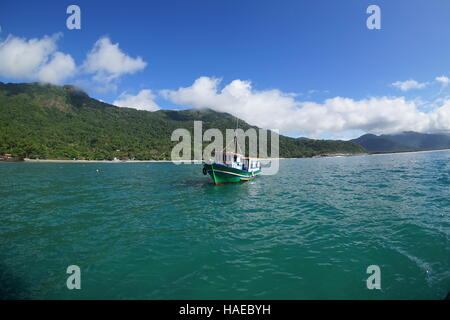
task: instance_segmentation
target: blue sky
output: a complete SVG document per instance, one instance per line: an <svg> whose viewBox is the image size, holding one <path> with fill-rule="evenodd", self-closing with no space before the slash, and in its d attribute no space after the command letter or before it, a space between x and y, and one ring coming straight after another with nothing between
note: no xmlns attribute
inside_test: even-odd
<svg viewBox="0 0 450 320"><path fill-rule="evenodd" d="M75 65L73 71L57 83L75 83L94 97L110 103L121 101L137 101L131 98L144 90L158 108L203 107L234 113L252 124L274 128L278 126L284 134L320 137L349 138L364 132L385 133L411 129L426 132L448 130L446 101L450 92L444 78L437 82L436 77L450 77L450 1L382 1L378 0L324 1L202 1L39 1L3 0L0 4L0 41L4 44L13 37L28 41L58 34L53 41L58 47L47 56L48 63L55 51L70 55ZM131 59L140 58L145 65L110 77L92 69L89 73L83 65L95 44L101 38L109 40L111 45L118 44L119 51ZM81 7L81 30L67 30L66 25L66 9L71 3ZM367 7L376 3L381 9L381 30L370 30L366 27ZM0 82L23 82L35 80L7 70L3 72L0 61ZM403 111L412 117L407 121L401 118ZM310 126L313 121L321 122L317 129ZM203 79L197 87L192 86L198 79ZM237 80L228 90L220 91ZM288 122L277 116L294 119ZM373 110L379 107L381 111L378 115ZM192 90L178 91L181 87ZM397 109L394 105L403 104Z"/></svg>

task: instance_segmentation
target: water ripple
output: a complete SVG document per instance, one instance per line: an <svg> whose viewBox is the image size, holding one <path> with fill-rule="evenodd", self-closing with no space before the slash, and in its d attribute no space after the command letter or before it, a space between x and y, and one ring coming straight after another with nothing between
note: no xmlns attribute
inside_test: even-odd
<svg viewBox="0 0 450 320"><path fill-rule="evenodd" d="M245 184L214 186L202 173L199 165L175 165L167 163L102 163L74 164L20 163L0 164L0 192L3 208L0 214L0 282L3 297L40 298L64 298L222 299L237 298L276 299L370 299L374 298L411 299L442 299L450 288L450 151L391 155L310 159L281 159L280 172L275 176L262 176ZM76 292L65 289L65 267L75 263L83 269L83 290ZM366 267L376 263L382 270L382 293L365 289Z"/></svg>

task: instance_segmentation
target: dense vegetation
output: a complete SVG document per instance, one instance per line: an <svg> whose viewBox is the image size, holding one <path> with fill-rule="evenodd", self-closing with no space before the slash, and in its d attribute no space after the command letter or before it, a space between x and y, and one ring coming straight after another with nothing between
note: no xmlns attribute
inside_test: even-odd
<svg viewBox="0 0 450 320"><path fill-rule="evenodd" d="M193 133L193 120L203 120L203 130L210 128L217 128L222 130L235 128L236 120L232 115L206 110L189 110L177 111L163 110L152 112L116 107L91 98L81 90L69 85L63 86L45 85L34 83L26 84L0 83L0 153L13 153L17 156L46 159L130 159L170 159L172 147L178 142L171 142L171 133L178 128L185 128ZM297 139L280 135L280 157L308 157L327 154L346 153L361 153L365 150L353 142L321 140ZM251 126L240 120L240 128L247 130Z"/></svg>

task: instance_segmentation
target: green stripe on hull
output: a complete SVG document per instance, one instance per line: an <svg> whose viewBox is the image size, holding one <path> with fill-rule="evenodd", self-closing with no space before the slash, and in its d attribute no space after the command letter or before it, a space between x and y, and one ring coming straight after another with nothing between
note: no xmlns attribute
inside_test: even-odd
<svg viewBox="0 0 450 320"><path fill-rule="evenodd" d="M261 172L260 170L256 172L252 175L252 173L228 167L215 164L204 164L204 167L213 180L215 184L227 183L231 183L242 182L247 181L253 178Z"/></svg>

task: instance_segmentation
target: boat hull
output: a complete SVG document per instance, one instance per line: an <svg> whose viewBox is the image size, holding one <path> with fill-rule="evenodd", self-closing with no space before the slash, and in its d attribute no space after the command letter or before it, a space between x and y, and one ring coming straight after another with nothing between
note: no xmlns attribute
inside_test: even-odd
<svg viewBox="0 0 450 320"><path fill-rule="evenodd" d="M253 173L246 171L228 167L220 164L213 163L211 164L204 164L204 172L210 175L213 180L214 184L231 183L235 183L248 181L252 179L262 172L259 170Z"/></svg>

